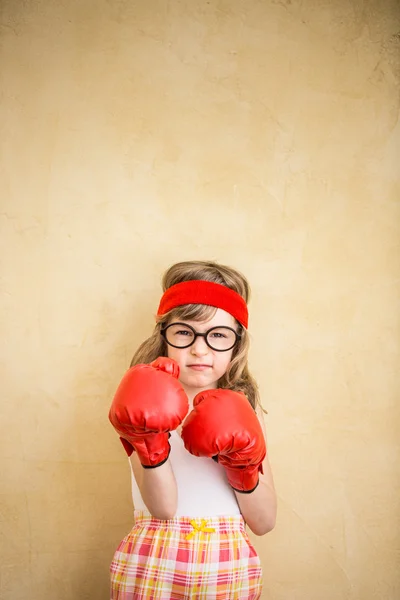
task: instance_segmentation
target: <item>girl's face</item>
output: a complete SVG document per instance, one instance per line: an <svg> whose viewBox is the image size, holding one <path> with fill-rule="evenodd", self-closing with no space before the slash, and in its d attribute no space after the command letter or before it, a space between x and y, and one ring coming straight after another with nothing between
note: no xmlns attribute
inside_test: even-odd
<svg viewBox="0 0 400 600"><path fill-rule="evenodd" d="M197 337L194 343L190 346L186 348L177 348L167 345L167 356L173 359L179 364L180 370L180 375L179 379L187 394L189 399L193 399L196 394L206 389L212 389L217 387L218 380L224 375L228 368L232 357L233 349L222 352L215 351L208 346L203 337ZM191 326L199 333L204 333L213 327L227 326L237 330L237 325L235 319L228 313L221 309L217 309L215 314L209 321L199 321L179 320L180 323L185 323Z"/></svg>

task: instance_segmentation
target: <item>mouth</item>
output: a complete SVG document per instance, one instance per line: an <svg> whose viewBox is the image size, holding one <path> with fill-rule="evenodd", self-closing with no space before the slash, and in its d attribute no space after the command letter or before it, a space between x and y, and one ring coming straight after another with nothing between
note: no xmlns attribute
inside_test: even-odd
<svg viewBox="0 0 400 600"><path fill-rule="evenodd" d="M212 368L211 367L211 365L205 364L190 364L186 366L192 370L201 371Z"/></svg>

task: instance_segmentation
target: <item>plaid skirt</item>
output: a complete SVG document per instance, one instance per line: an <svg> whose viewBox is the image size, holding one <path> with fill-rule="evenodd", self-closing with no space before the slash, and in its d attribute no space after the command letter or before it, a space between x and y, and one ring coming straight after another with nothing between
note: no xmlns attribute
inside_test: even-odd
<svg viewBox="0 0 400 600"><path fill-rule="evenodd" d="M141 511L135 511L135 524L132 530L120 543L115 553L110 567L111 581L111 600L255 600L261 598L262 574L260 560L247 534L242 516L214 517L204 520L181 517L165 521L156 519Z"/></svg>

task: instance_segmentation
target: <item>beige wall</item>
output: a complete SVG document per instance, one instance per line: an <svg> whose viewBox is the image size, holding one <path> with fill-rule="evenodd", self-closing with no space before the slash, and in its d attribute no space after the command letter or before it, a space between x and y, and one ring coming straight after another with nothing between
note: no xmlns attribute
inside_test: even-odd
<svg viewBox="0 0 400 600"><path fill-rule="evenodd" d="M268 416L270 454L279 494L279 519L274 533L255 540L265 568L265 597L272 600L396 600L400 599L399 353L399 124L399 47L400 7L397 0L209 0L136 1L132 0L2 0L1 55L2 98L1 272L1 600L107 600L108 568L115 546L132 525L129 472L122 449L106 418L112 395L137 345L151 332L162 271L175 260L213 258L244 270L251 282L252 368L259 380Z"/></svg>

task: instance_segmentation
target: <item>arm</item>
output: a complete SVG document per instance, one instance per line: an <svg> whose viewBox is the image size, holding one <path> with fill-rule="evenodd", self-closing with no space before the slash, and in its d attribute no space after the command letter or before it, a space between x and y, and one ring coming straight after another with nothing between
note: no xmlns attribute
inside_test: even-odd
<svg viewBox="0 0 400 600"><path fill-rule="evenodd" d="M129 369L122 379L114 396L109 413L109 419L120 437L125 450L130 458L133 472L144 502L150 512L154 517L165 520L173 517L177 509L177 492L175 479L169 458L170 449L169 438L170 432L176 429L185 417L189 408L187 395L178 380L179 367L175 361L161 356L150 364L139 364Z"/></svg>
<svg viewBox="0 0 400 600"><path fill-rule="evenodd" d="M262 464L264 473L259 475L259 485L252 493L248 494L235 492L239 507L244 518L251 531L255 534L259 536L263 535L271 531L275 526L277 510L277 501L273 477L268 457L267 455ZM264 435L266 442L266 431L262 411L258 408L257 413Z"/></svg>
<svg viewBox="0 0 400 600"><path fill-rule="evenodd" d="M136 452L129 456L135 478L145 504L152 516L158 519L165 520L172 519L175 515L177 508L177 488L174 474L169 460L157 468L146 469L142 466Z"/></svg>
<svg viewBox="0 0 400 600"><path fill-rule="evenodd" d="M193 409L185 421L182 430L182 436L186 449L196 456L217 457L218 463L224 466L229 483L235 492L239 507L250 529L257 535L263 535L274 528L276 515L276 497L271 470L266 453L266 435L261 410L255 412L243 393L223 388L203 391L193 399ZM261 465L264 470L264 476L260 471Z"/></svg>

